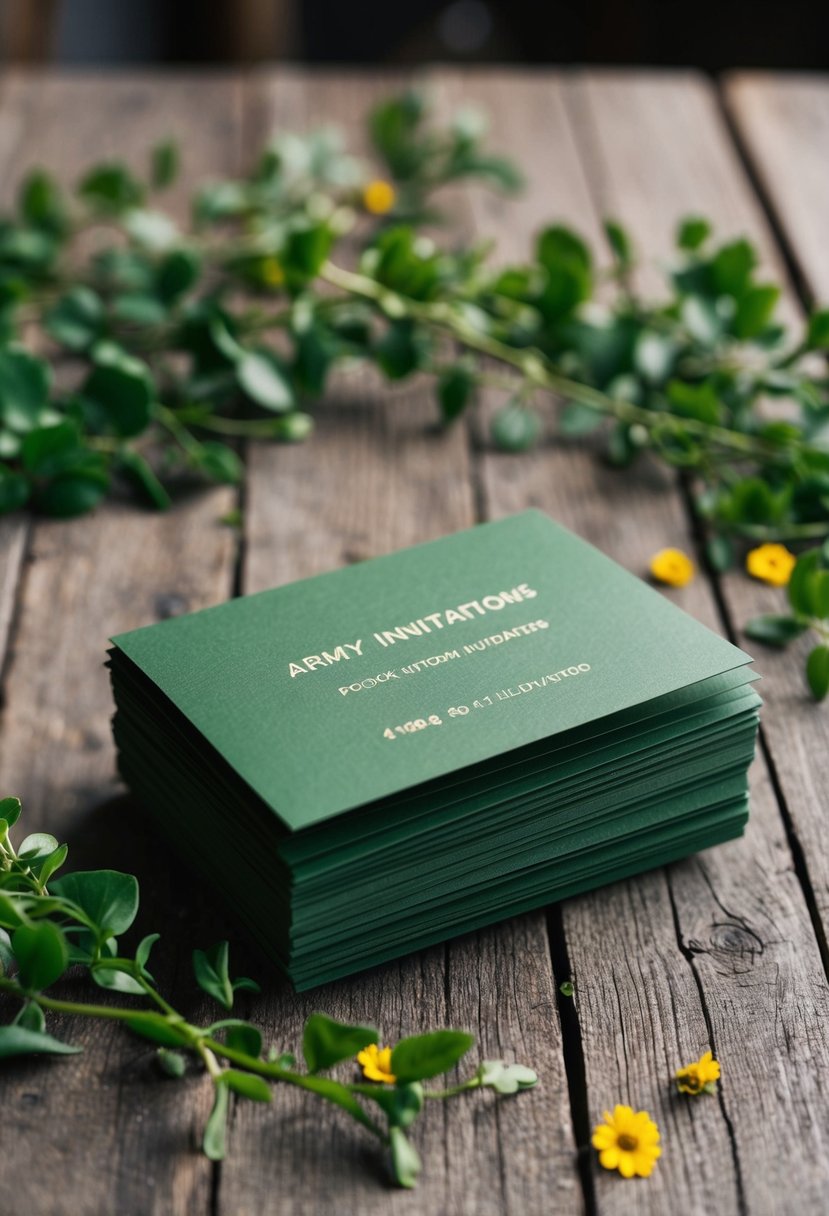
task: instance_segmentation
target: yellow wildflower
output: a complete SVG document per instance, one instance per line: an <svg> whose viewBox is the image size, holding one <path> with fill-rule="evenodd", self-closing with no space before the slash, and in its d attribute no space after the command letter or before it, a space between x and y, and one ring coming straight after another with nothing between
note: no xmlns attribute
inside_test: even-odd
<svg viewBox="0 0 829 1216"><path fill-rule="evenodd" d="M784 545L777 543L766 543L750 551L746 558L746 568L749 574L772 585L782 587L788 584L797 559Z"/></svg>
<svg viewBox="0 0 829 1216"><path fill-rule="evenodd" d="M265 284L271 287L280 287L284 282L284 271L278 259L272 255L263 259L260 265L259 270L261 281Z"/></svg>
<svg viewBox="0 0 829 1216"><path fill-rule="evenodd" d="M650 563L650 571L653 577L659 581L674 587L682 587L691 581L695 573L695 567L693 562L683 551L672 548L666 548L654 555Z"/></svg>
<svg viewBox="0 0 829 1216"><path fill-rule="evenodd" d="M391 1059L392 1049L388 1047L380 1048L378 1044L371 1044L357 1054L357 1061L361 1066L365 1077L369 1080L388 1083L394 1083L396 1079L391 1070Z"/></svg>
<svg viewBox="0 0 829 1216"><path fill-rule="evenodd" d="M649 1177L662 1150L659 1146L660 1134L656 1124L645 1110L636 1112L628 1105L616 1105L612 1114L608 1111L604 1111L604 1122L593 1129L592 1144L599 1152L599 1162L605 1169L616 1169L626 1178Z"/></svg>
<svg viewBox="0 0 829 1216"><path fill-rule="evenodd" d="M382 179L376 179L369 182L364 188L362 194L362 199L365 209L375 215L386 215L393 207L396 200L396 192L391 183Z"/></svg>
<svg viewBox="0 0 829 1216"><path fill-rule="evenodd" d="M699 1060L678 1070L675 1075L678 1088L680 1092L688 1094L698 1094L704 1091L709 1093L714 1091L715 1084L720 1077L721 1071L719 1062L713 1059L711 1051L706 1051Z"/></svg>

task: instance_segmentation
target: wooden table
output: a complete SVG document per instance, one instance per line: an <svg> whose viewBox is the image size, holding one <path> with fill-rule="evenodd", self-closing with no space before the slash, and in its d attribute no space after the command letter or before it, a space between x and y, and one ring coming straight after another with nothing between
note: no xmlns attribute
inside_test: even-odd
<svg viewBox="0 0 829 1216"><path fill-rule="evenodd" d="M825 970L829 895L827 713L808 701L797 657L763 653L764 737L753 772L753 813L745 839L298 998L271 976L248 1012L282 1048L296 1046L303 1018L314 1008L379 1023L387 1038L445 1023L471 1028L483 1054L534 1063L543 1085L517 1100L472 1100L429 1111L417 1130L426 1173L415 1194L392 1191L373 1145L339 1113L280 1089L273 1109L241 1104L233 1117L229 1160L215 1167L195 1151L211 1090L200 1076L178 1086L159 1079L147 1046L108 1024L72 1025L83 1056L7 1066L0 1076L0 1211L6 1216L349 1214L737 1214L818 1213L829 1204L829 999ZM492 453L478 418L438 436L428 384L385 390L365 379L319 408L317 435L306 446L250 448L242 536L217 521L238 503L231 488L207 489L162 516L114 505L71 523L11 518L0 521L0 660L4 677L0 788L23 795L28 824L70 840L75 865L103 864L139 872L148 927L167 921L159 976L184 1008L201 1015L189 974L189 948L207 944L226 929L207 895L157 841L113 777L109 687L100 662L110 633L391 550L532 505L539 506L640 574L660 546L695 547L687 505L671 477L645 468L638 480L609 471L578 446L554 445L518 458ZM530 187L517 203L475 189L453 200L467 235L498 236L498 257L521 257L534 230L553 217L572 223L600 247L600 219L610 213L626 223L651 259L668 253L676 220L690 211L712 216L722 234L748 233L770 269L789 283L785 309L796 318L806 297L829 299L829 80L741 75L717 88L696 75L634 72L437 72L429 73L439 109L480 101L492 115L494 141L524 164ZM358 134L366 104L397 81L367 75L315 74L280 69L246 76L6 76L0 87L0 161L5 202L24 168L41 161L71 180L90 159L125 154L140 165L152 140L171 132L186 146L186 175L173 201L183 215L188 190L199 178L238 171L271 131L335 120ZM617 1100L651 1110L663 1132L665 1154L652 1180L628 1183L599 1169L589 1143L590 1126ZM776 608L780 594L734 573L713 585L702 576L674 598L708 625L737 637L747 616ZM673 1069L711 1046L724 1064L720 1095L690 1103L671 1093ZM560 996L559 983L573 977L575 1000Z"/></svg>

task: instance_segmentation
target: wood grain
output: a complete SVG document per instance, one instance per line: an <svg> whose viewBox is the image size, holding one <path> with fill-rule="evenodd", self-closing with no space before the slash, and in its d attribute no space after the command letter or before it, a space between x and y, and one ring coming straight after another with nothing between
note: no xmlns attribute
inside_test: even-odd
<svg viewBox="0 0 829 1216"><path fill-rule="evenodd" d="M829 201L829 80L826 76L790 75L759 73L736 73L725 79L723 97L745 150L797 266L801 279L814 299L829 303L829 247L826 240L825 218Z"/></svg>
<svg viewBox="0 0 829 1216"><path fill-rule="evenodd" d="M75 522L39 522L33 530L28 571L6 676L6 702L0 736L0 784L22 795L29 828L48 830L69 841L74 866L106 865L139 873L153 929L168 911L170 930L155 970L185 1004L192 1003L187 950L201 911L170 861L165 865L135 806L119 798L109 726L111 696L102 662L111 633L224 599L233 583L233 535L217 521L235 502L232 491L219 489L193 495L166 516L115 503ZM161 1081L152 1066L152 1050L126 1037L117 1025L56 1027L84 1045L86 1053L52 1069L47 1061L4 1069L0 1082L6 1132L16 1122L14 1151L8 1146L0 1179L0 1209L9 1216L117 1212L207 1212L212 1168L193 1150L210 1095L201 1080L177 1088ZM239 158L240 88L220 79L161 81L154 78L121 78L102 87L99 77L21 77L8 84L3 101L2 131L13 131L16 164L44 162L71 182L92 157L125 156L143 170L151 143L171 133L183 137L188 174L170 201L184 220L187 191L202 174L233 172Z"/></svg>
<svg viewBox="0 0 829 1216"><path fill-rule="evenodd" d="M293 1094L277 1094L281 1135L274 1137L273 1114L241 1103L235 1117L230 1155L222 1170L219 1203L221 1212L298 1214L353 1213L527 1213L543 1211L552 1192L560 1213L581 1211L581 1193L572 1167L573 1145L547 934L542 916L524 918L297 998L277 986L269 987L261 1011L283 1046L297 1043L305 1015L318 1008L338 1017L380 1025L385 1041L441 1025L467 1026L479 1038L471 1068L483 1057L534 1061L543 1085L517 1102L462 1101L426 1111L414 1136L424 1162L424 1176L414 1196L390 1190L385 1162L348 1119ZM245 590L250 591L419 542L475 522L472 474L465 430L436 431L436 406L426 383L390 390L369 376L345 379L317 410L317 433L304 449L255 448L251 453L246 508ZM261 80L254 106L267 125L302 128L334 114L358 139L367 106L390 85L336 73L293 79L281 75ZM284 1187L282 1180L300 1175L303 1186Z"/></svg>
<svg viewBox="0 0 829 1216"><path fill-rule="evenodd" d="M820 1208L829 1176L826 1098L819 1077L829 1062L826 1016L829 994L819 952L768 772L759 761L754 770L753 814L745 842L735 842L668 871L668 894L674 913L678 946L698 984L712 1043L724 1063L721 1108L730 1139L717 1145L733 1152L738 1191L723 1190L717 1211L732 1202L748 1212L791 1211L791 1173L778 1171L773 1164L781 1151L796 1166L798 1204ZM614 73L589 75L572 86L570 107L599 210L619 216L646 255L661 255L678 219L687 211L708 215L723 232L744 231L759 241L767 264L780 262L721 120L713 92L699 78ZM812 742L814 756L825 751L825 723L803 696L793 697L786 673L796 669L791 656L785 672L762 656L764 721L775 770L797 733ZM799 784L784 785L783 792L792 814L818 848L819 803L804 794L814 766L804 763ZM692 544L679 522L652 508L642 511L643 547L654 549L665 543ZM764 596L742 575L735 573L722 586L728 615L740 620L759 609ZM716 625L712 603L699 581L689 589L688 608ZM682 1004L674 1012L687 1055L694 1047ZM698 1133L697 1116L676 1105L677 1118ZM649 956L642 950L627 952L633 975ZM660 989L637 979L638 1002ZM757 1060L768 1060L774 1084L757 1075ZM674 1004L673 981L663 995L667 1012ZM623 558L607 535L602 547ZM700 1137L698 1152L704 1156L707 1133Z"/></svg>
<svg viewBox="0 0 829 1216"><path fill-rule="evenodd" d="M746 838L676 865L514 921L299 997L268 975L264 994L243 1009L281 1049L295 1048L305 1015L316 1007L350 1020L378 1022L386 1040L442 1023L469 1026L483 1055L533 1061L543 1086L516 1101L483 1095L427 1110L415 1134L426 1172L414 1195L391 1190L383 1157L346 1117L282 1090L268 1109L241 1102L232 1115L230 1158L216 1171L195 1150L210 1096L202 1077L176 1086L156 1078L150 1050L111 1027L55 1027L88 1049L68 1061L18 1063L0 1073L4 1126L17 1128L0 1174L2 1216L83 1216L109 1212L211 1216L421 1213L472 1216L543 1214L777 1216L823 1210L829 1164L827 986L807 899L822 935L829 902L829 859L824 845L826 718L807 701L794 657L761 655L769 763L755 764L752 816ZM69 838L76 866L106 864L140 873L149 921L170 921L156 969L185 1009L192 1006L188 948L226 934L221 911L154 838L113 779L109 692L101 664L109 633L226 598L237 579L236 537L217 523L235 497L222 488L184 498L167 517L116 503L77 523L37 522L0 520L0 671L5 670L0 738L0 789L23 794L30 824ZM251 449L239 581L247 592L355 561L529 506L541 507L641 575L656 548L695 544L684 503L672 477L645 463L636 479L607 470L586 448L550 442L521 458L495 454L485 424L498 400L487 397L472 428L439 433L428 383L389 388L362 373L342 378L317 411L318 433L305 447ZM480 103L493 117L493 141L522 161L531 185L519 201L477 190L450 195L465 235L496 236L500 260L525 257L534 232L550 217L572 223L600 247L600 216L619 215L649 258L668 255L674 222L686 211L710 214L724 234L750 233L771 272L782 273L783 260L708 86L692 75L440 71L429 74L443 114L460 102ZM93 157L124 155L139 165L154 138L182 134L188 171L172 202L183 215L187 190L202 176L232 172L268 132L334 119L355 132L369 102L392 86L392 78L284 70L233 77L10 77L0 88L0 196L7 203L21 169L40 158L70 180ZM827 198L825 81L739 77L727 89L732 112L808 291L829 297L829 270L821 232ZM587 1144L590 1127L615 1100L649 1108L663 1131L665 1154L650 1182L627 1184L599 1169ZM780 596L735 574L715 593L703 576L673 597L717 630L776 606ZM719 1097L690 1102L672 1094L671 1073L708 1046L715 1048L725 1070ZM557 996L557 983L573 976L576 1002ZM647 271L641 285L654 292L659 277Z"/></svg>

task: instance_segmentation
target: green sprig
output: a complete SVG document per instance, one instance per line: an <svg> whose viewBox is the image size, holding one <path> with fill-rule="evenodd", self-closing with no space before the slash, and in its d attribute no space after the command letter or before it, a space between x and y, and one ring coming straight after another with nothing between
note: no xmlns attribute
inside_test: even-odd
<svg viewBox="0 0 829 1216"><path fill-rule="evenodd" d="M301 1050L307 1071L298 1070L295 1055L264 1045L261 1032L253 1023L232 1015L237 991L260 991L248 977L230 978L228 942L193 952L194 982L229 1015L202 1027L189 1022L158 990L147 965L159 934L144 936L131 956L121 951L118 938L131 930L139 906L138 882L132 876L108 870L72 873L51 881L67 855L67 848L45 833L30 835L15 850L10 835L22 812L18 798L0 799L0 992L19 1002L13 1021L0 1027L0 1059L32 1054L67 1055L82 1050L49 1034L45 1016L52 1013L122 1022L128 1030L154 1044L161 1073L179 1082L186 1076L188 1056L198 1061L213 1081L214 1102L204 1130L203 1151L212 1160L221 1160L227 1152L227 1125L232 1098L271 1103L274 1085L287 1083L342 1109L386 1150L395 1182L404 1187L414 1187L422 1162L407 1134L428 1100L443 1100L483 1087L505 1096L536 1085L538 1077L529 1067L486 1060L469 1079L441 1090L425 1089L422 1082L452 1070L475 1044L472 1034L446 1028L401 1039L391 1053L393 1079L389 1084L340 1079L324 1074L350 1060L353 1074L357 1053L379 1040L373 1027L343 1024L320 1012L306 1019ZM148 1001L150 1006L126 1006L63 999L48 993L74 963L80 965L98 986Z"/></svg>

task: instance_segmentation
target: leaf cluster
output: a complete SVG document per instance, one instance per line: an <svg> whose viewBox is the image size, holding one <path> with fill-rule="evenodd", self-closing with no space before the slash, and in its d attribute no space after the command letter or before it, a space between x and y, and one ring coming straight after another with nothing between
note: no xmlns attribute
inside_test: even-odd
<svg viewBox="0 0 829 1216"><path fill-rule="evenodd" d="M782 614L767 614L754 618L746 624L745 633L751 639L772 647L783 648L805 634L811 633L818 639L808 652L806 659L806 676L809 687L815 699L821 702L829 693L829 542L824 542L823 546L807 550L798 559L787 588L790 612Z"/></svg>
<svg viewBox="0 0 829 1216"><path fill-rule="evenodd" d="M222 1016L205 1026L190 1023L163 998L147 965L159 934L145 935L133 951L123 951L119 939L132 928L139 906L138 883L133 876L109 870L76 872L54 877L67 858L67 848L47 833L34 833L14 847L10 835L22 812L18 798L0 799L0 991L19 1003L11 1022L0 1026L0 1059L36 1054L67 1055L82 1050L51 1035L46 1020L50 1012L116 1020L155 1046L160 1072L176 1082L187 1078L191 1058L200 1062L212 1078L215 1099L202 1136L204 1153L214 1161L225 1157L231 1098L271 1103L273 1084L284 1083L303 1089L342 1110L376 1137L389 1154L393 1176L400 1186L414 1187L422 1163L408 1133L427 1100L449 1098L468 1090L485 1088L506 1096L537 1084L531 1068L487 1060L466 1080L445 1090L429 1090L423 1082L452 1070L474 1045L474 1036L461 1030L443 1029L402 1038L391 1051L392 1084L334 1078L327 1073L348 1060L353 1065L358 1052L379 1040L374 1027L344 1024L318 1012L306 1020L301 1047L304 1070L293 1053L265 1044L259 1027L233 1012L238 992L258 993L258 985L246 977L230 978L228 942L193 951L193 977L200 990L221 1008ZM95 984L114 993L145 999L142 1006L65 1001L49 992L73 965L82 967Z"/></svg>

